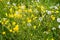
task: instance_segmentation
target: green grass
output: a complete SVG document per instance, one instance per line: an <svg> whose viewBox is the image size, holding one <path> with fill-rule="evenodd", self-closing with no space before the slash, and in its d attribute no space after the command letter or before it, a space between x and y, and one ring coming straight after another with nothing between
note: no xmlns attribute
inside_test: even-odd
<svg viewBox="0 0 60 40"><path fill-rule="evenodd" d="M0 0L0 40L60 40L60 0Z"/></svg>

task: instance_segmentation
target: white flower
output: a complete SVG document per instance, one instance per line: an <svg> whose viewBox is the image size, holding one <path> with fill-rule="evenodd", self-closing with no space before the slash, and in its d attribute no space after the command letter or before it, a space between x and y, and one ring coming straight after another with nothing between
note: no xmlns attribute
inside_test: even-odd
<svg viewBox="0 0 60 40"><path fill-rule="evenodd" d="M58 9L58 7L56 6L53 7L56 9Z"/></svg>
<svg viewBox="0 0 60 40"><path fill-rule="evenodd" d="M36 9L33 11L37 14L38 14L38 10Z"/></svg>
<svg viewBox="0 0 60 40"><path fill-rule="evenodd" d="M18 14L20 12L17 11L14 13Z"/></svg>
<svg viewBox="0 0 60 40"><path fill-rule="evenodd" d="M51 6L50 9L53 9L54 7L55 6Z"/></svg>
<svg viewBox="0 0 60 40"><path fill-rule="evenodd" d="M56 30L55 26L54 28L53 26L52 30Z"/></svg>
<svg viewBox="0 0 60 40"><path fill-rule="evenodd" d="M17 6L15 5L17 4L13 3L14 6Z"/></svg>
<svg viewBox="0 0 60 40"><path fill-rule="evenodd" d="M25 5L21 5L21 9L25 9Z"/></svg>
<svg viewBox="0 0 60 40"><path fill-rule="evenodd" d="M51 14L51 11L46 10L47 14Z"/></svg>
<svg viewBox="0 0 60 40"><path fill-rule="evenodd" d="M51 6L50 9L54 9L52 8L57 9L59 8L56 6Z"/></svg>
<svg viewBox="0 0 60 40"><path fill-rule="evenodd" d="M42 21L44 19L41 17L39 17L39 20Z"/></svg>
<svg viewBox="0 0 60 40"><path fill-rule="evenodd" d="M59 6L59 2L58 4L55 6Z"/></svg>
<svg viewBox="0 0 60 40"><path fill-rule="evenodd" d="M57 18L57 22L60 22L60 18Z"/></svg>
<svg viewBox="0 0 60 40"><path fill-rule="evenodd" d="M10 4L10 2L7 2L7 4Z"/></svg>
<svg viewBox="0 0 60 40"><path fill-rule="evenodd" d="M31 23L27 23L27 26L31 26Z"/></svg>
<svg viewBox="0 0 60 40"><path fill-rule="evenodd" d="M3 18L3 20L7 20L7 18Z"/></svg>
<svg viewBox="0 0 60 40"><path fill-rule="evenodd" d="M44 31L44 33L48 34L50 32Z"/></svg>
<svg viewBox="0 0 60 40"><path fill-rule="evenodd" d="M38 2L41 0L36 0Z"/></svg>
<svg viewBox="0 0 60 40"><path fill-rule="evenodd" d="M60 30L60 25L58 27Z"/></svg>

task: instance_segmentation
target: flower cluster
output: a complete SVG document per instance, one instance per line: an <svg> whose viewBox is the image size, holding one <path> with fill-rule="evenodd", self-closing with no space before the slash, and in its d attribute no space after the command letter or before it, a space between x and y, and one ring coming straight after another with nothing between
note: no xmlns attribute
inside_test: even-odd
<svg viewBox="0 0 60 40"><path fill-rule="evenodd" d="M14 0L14 2L11 0L5 1L7 0L0 0L0 7L1 5L0 10L0 34L2 38L0 39L5 40L59 40L60 38L59 33L60 35L59 29L60 31L60 4L59 3L55 4L52 3L51 5L46 5L49 3L45 4L43 3L42 5L42 1L38 0L29 0L31 1L25 0L27 1L23 0Z"/></svg>

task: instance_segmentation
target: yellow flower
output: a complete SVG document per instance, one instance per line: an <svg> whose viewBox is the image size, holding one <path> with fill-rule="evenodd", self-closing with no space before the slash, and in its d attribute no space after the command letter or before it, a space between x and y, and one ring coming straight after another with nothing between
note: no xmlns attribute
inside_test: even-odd
<svg viewBox="0 0 60 40"><path fill-rule="evenodd" d="M21 8L20 4L18 7L19 8Z"/></svg>
<svg viewBox="0 0 60 40"><path fill-rule="evenodd" d="M33 28L36 29L36 26L34 24Z"/></svg>
<svg viewBox="0 0 60 40"><path fill-rule="evenodd" d="M12 29L16 32L18 32L19 28L19 25L14 25L16 26Z"/></svg>
<svg viewBox="0 0 60 40"><path fill-rule="evenodd" d="M41 12L42 10L45 14L45 10L44 6L41 6Z"/></svg>
<svg viewBox="0 0 60 40"><path fill-rule="evenodd" d="M1 22L3 26L4 25L7 24L9 21L10 20L5 20Z"/></svg>
<svg viewBox="0 0 60 40"><path fill-rule="evenodd" d="M56 13L59 13L59 11L56 11Z"/></svg>
<svg viewBox="0 0 60 40"><path fill-rule="evenodd" d="M7 12L5 15L8 16Z"/></svg>
<svg viewBox="0 0 60 40"><path fill-rule="evenodd" d="M11 29L8 31L13 32Z"/></svg>
<svg viewBox="0 0 60 40"><path fill-rule="evenodd" d="M12 14L13 9L11 8L9 10Z"/></svg>
<svg viewBox="0 0 60 40"><path fill-rule="evenodd" d="M21 22L24 24L25 24L25 21Z"/></svg>
<svg viewBox="0 0 60 40"><path fill-rule="evenodd" d="M15 25L16 23L17 22L12 22L12 25Z"/></svg>
<svg viewBox="0 0 60 40"><path fill-rule="evenodd" d="M18 9L18 12L22 13L22 10L20 9Z"/></svg>
<svg viewBox="0 0 60 40"><path fill-rule="evenodd" d="M50 40L55 40L53 38Z"/></svg>
<svg viewBox="0 0 60 40"><path fill-rule="evenodd" d="M33 20L34 20L38 17L34 17Z"/></svg>
<svg viewBox="0 0 60 40"><path fill-rule="evenodd" d="M13 18L14 17L13 14L9 14L9 18Z"/></svg>
<svg viewBox="0 0 60 40"><path fill-rule="evenodd" d="M27 10L25 9L26 10L22 10L27 13Z"/></svg>
<svg viewBox="0 0 60 40"><path fill-rule="evenodd" d="M53 9L51 12L54 13Z"/></svg>
<svg viewBox="0 0 60 40"><path fill-rule="evenodd" d="M16 13L14 13L14 17L17 18L22 18L22 14Z"/></svg>
<svg viewBox="0 0 60 40"><path fill-rule="evenodd" d="M19 8L24 9L27 7L24 5L23 5Z"/></svg>
<svg viewBox="0 0 60 40"><path fill-rule="evenodd" d="M2 32L3 35L7 34L5 33L7 32Z"/></svg>
<svg viewBox="0 0 60 40"><path fill-rule="evenodd" d="M55 16L51 15L51 19L54 20L55 20Z"/></svg>
<svg viewBox="0 0 60 40"><path fill-rule="evenodd" d="M6 23L2 22L2 26L3 25Z"/></svg>
<svg viewBox="0 0 60 40"><path fill-rule="evenodd" d="M31 19L29 18L27 18L27 22L31 22Z"/></svg>
<svg viewBox="0 0 60 40"><path fill-rule="evenodd" d="M28 9L28 13L29 11L31 14L32 10L33 9Z"/></svg>

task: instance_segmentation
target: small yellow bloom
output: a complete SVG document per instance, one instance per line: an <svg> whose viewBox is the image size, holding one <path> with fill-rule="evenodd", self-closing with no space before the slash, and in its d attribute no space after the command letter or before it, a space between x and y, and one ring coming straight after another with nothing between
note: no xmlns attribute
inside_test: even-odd
<svg viewBox="0 0 60 40"><path fill-rule="evenodd" d="M22 10L20 9L18 9L18 12L22 13Z"/></svg>
<svg viewBox="0 0 60 40"><path fill-rule="evenodd" d="M16 23L17 22L12 22L12 25L15 25Z"/></svg>
<svg viewBox="0 0 60 40"><path fill-rule="evenodd" d="M5 33L7 32L2 32L3 35L7 34Z"/></svg>
<svg viewBox="0 0 60 40"><path fill-rule="evenodd" d="M32 10L33 9L28 9L28 13L29 11L31 14Z"/></svg>
<svg viewBox="0 0 60 40"><path fill-rule="evenodd" d="M45 14L45 7L43 6L41 6L41 12L42 10Z"/></svg>
<svg viewBox="0 0 60 40"><path fill-rule="evenodd" d="M6 19L5 24L8 24L9 20L7 20Z"/></svg>
<svg viewBox="0 0 60 40"><path fill-rule="evenodd" d="M31 22L31 19L29 18L27 18L27 22Z"/></svg>
<svg viewBox="0 0 60 40"><path fill-rule="evenodd" d="M56 11L56 13L59 13L59 11Z"/></svg>
<svg viewBox="0 0 60 40"><path fill-rule="evenodd" d="M21 8L21 6L18 6L18 8Z"/></svg>
<svg viewBox="0 0 60 40"><path fill-rule="evenodd" d="M9 17L12 18L14 17L13 14L9 14Z"/></svg>
<svg viewBox="0 0 60 40"><path fill-rule="evenodd" d="M54 13L53 9L51 12Z"/></svg>
<svg viewBox="0 0 60 40"><path fill-rule="evenodd" d="M34 27L35 30L36 28L36 26L32 26Z"/></svg>
<svg viewBox="0 0 60 40"><path fill-rule="evenodd" d="M32 14L31 17L34 17L34 14Z"/></svg>
<svg viewBox="0 0 60 40"><path fill-rule="evenodd" d="M24 5L23 5L19 8L24 9L27 7Z"/></svg>
<svg viewBox="0 0 60 40"><path fill-rule="evenodd" d="M9 10L12 14L13 9L11 8Z"/></svg>
<svg viewBox="0 0 60 40"><path fill-rule="evenodd" d="M51 15L51 19L54 20L55 20L55 16Z"/></svg>
<svg viewBox="0 0 60 40"><path fill-rule="evenodd" d="M23 10L23 11L27 13L27 10Z"/></svg>
<svg viewBox="0 0 60 40"><path fill-rule="evenodd" d="M7 12L5 15L8 16Z"/></svg>
<svg viewBox="0 0 60 40"><path fill-rule="evenodd" d="M19 25L14 25L16 26L12 29L16 32L18 32L19 28Z"/></svg>
<svg viewBox="0 0 60 40"><path fill-rule="evenodd" d="M17 13L19 14L14 13L14 17L17 18L22 18L22 14Z"/></svg>
<svg viewBox="0 0 60 40"><path fill-rule="evenodd" d="M55 40L53 38L50 40Z"/></svg>
<svg viewBox="0 0 60 40"><path fill-rule="evenodd" d="M21 22L24 24L25 24L25 21Z"/></svg>
<svg viewBox="0 0 60 40"><path fill-rule="evenodd" d="M11 29L8 31L13 32Z"/></svg>
<svg viewBox="0 0 60 40"><path fill-rule="evenodd" d="M34 17L33 20L34 20L38 17Z"/></svg>

